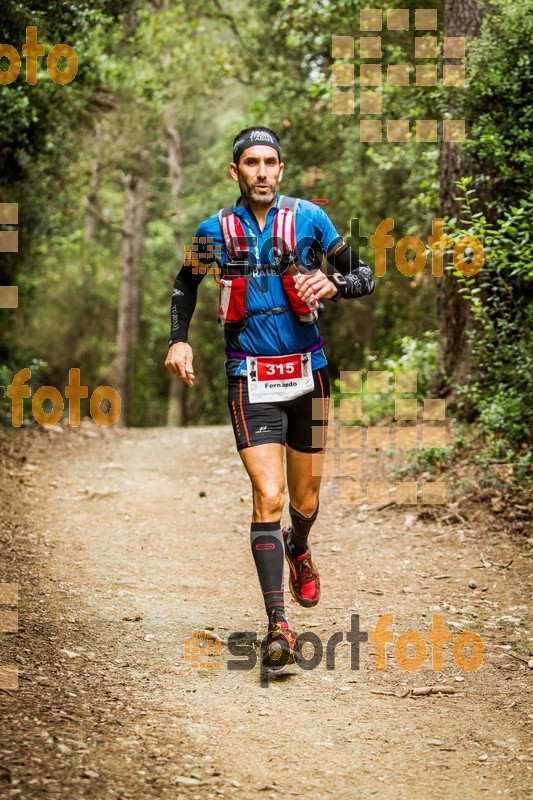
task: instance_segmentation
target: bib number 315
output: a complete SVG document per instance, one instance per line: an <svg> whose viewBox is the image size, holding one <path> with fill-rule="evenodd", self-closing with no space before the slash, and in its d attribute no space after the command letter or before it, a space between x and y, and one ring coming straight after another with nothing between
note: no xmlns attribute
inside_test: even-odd
<svg viewBox="0 0 533 800"><path fill-rule="evenodd" d="M248 387L250 402L278 402L293 399L313 390L314 382L311 367L311 354L304 353L276 357L256 356L247 357Z"/></svg>

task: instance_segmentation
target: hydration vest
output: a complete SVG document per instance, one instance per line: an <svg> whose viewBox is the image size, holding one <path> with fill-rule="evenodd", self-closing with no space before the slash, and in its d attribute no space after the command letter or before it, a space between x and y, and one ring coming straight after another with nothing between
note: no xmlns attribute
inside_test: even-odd
<svg viewBox="0 0 533 800"><path fill-rule="evenodd" d="M219 220L226 247L227 261L221 268L218 321L228 330L239 331L245 329L249 316L261 314L268 315L292 312L300 324L307 325L315 323L319 315L319 307L310 305L298 295L295 280L300 271L298 254L296 248L295 221L298 199L280 196L278 207L273 226L272 251L276 262L267 266L277 268L288 303L287 305L271 309L266 308L254 311L248 311L248 298L249 282L254 279L249 273L251 269L248 242L240 218L233 210L233 205L219 211Z"/></svg>

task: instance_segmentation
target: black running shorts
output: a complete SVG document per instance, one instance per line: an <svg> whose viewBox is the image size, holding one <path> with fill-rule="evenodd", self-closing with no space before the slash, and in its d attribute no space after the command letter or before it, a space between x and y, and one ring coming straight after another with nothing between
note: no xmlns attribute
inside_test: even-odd
<svg viewBox="0 0 533 800"><path fill-rule="evenodd" d="M313 390L293 400L268 403L250 403L246 377L228 375L228 403L235 437L238 450L267 443L287 444L293 449L304 452L319 452L325 445L330 389L327 366L313 371L314 381Z"/></svg>

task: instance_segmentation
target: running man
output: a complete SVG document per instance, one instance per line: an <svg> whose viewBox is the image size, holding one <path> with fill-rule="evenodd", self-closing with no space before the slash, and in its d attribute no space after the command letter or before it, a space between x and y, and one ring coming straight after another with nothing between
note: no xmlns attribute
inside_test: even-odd
<svg viewBox="0 0 533 800"><path fill-rule="evenodd" d="M229 408L237 449L252 483L253 507L250 542L268 618L268 632L262 661L266 667L293 662L298 655L296 636L285 615L283 584L284 557L288 561L290 591L297 603L308 608L318 604L321 592L319 573L307 540L319 509L320 471L311 459L324 456L330 391L327 365L317 320L324 299L355 298L372 293L374 286L373 273L342 240L322 208L308 201L279 195L278 188L284 172L279 136L269 128L255 127L242 130L234 140L230 174L242 193L235 204L209 217L197 229L198 257L187 260L175 280L171 306L171 331L165 367L191 387L194 381L193 353L188 341L188 329L195 307L198 287L212 262L216 261L221 272L219 318L224 327ZM280 528L287 484L291 524ZM324 255L335 273L327 276L321 268ZM286 456L286 480L284 469L284 451Z"/></svg>

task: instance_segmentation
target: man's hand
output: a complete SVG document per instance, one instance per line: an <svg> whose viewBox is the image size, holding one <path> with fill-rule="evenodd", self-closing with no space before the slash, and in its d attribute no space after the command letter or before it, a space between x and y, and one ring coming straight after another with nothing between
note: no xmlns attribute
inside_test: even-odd
<svg viewBox="0 0 533 800"><path fill-rule="evenodd" d="M193 351L189 344L185 342L177 342L170 346L165 363L165 367L174 375L181 378L188 386L192 387L195 377L192 364L193 360Z"/></svg>
<svg viewBox="0 0 533 800"><path fill-rule="evenodd" d="M328 278L326 274L320 270L313 273L301 273L296 277L295 282L299 296L306 301L313 301L317 303L323 298L331 298L337 295L337 289Z"/></svg>

